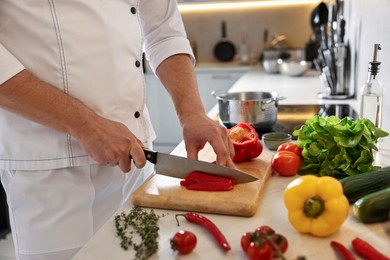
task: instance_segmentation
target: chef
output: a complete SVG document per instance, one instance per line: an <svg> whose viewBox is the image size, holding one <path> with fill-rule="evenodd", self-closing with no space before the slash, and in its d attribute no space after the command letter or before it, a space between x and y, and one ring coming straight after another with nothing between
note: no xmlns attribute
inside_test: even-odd
<svg viewBox="0 0 390 260"><path fill-rule="evenodd" d="M152 148L151 143L155 136L145 104L145 85L142 66L142 55L144 51L152 69L159 78L171 96L181 123L188 157L196 159L199 151L209 141L217 155L217 163L233 167L231 157L234 152L225 129L207 117L199 97L193 70L194 59L175 0L135 0L85 1L70 0L26 1L2 0L0 4L0 177L7 195L12 233L17 259L70 259L85 243L128 199L130 194L151 175L153 168L146 161L142 147Z"/></svg>

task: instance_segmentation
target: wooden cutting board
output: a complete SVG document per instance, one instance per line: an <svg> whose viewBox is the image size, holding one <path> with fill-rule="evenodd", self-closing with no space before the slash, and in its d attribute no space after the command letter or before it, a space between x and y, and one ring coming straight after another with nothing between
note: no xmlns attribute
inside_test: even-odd
<svg viewBox="0 0 390 260"><path fill-rule="evenodd" d="M259 180L249 183L235 185L234 189L230 191L211 192L201 191L194 191L188 190L179 184L182 179L156 174L154 175L134 192L132 196L132 203L139 206L153 208L200 212L209 213L231 215L251 217L255 214L265 185L272 173L272 168L271 164L273 155L269 151L264 151L258 158L237 164L238 169L259 178ZM211 162L215 161L216 157L210 145L207 145L199 154L199 159L204 161ZM178 156L186 156L185 153Z"/></svg>

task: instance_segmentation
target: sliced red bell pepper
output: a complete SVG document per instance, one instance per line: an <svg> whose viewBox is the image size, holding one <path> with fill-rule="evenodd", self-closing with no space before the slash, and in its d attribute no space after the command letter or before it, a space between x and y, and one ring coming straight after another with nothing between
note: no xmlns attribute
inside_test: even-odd
<svg viewBox="0 0 390 260"><path fill-rule="evenodd" d="M193 183L206 182L221 182L234 185L235 184L235 180L230 178L219 176L214 175L205 173L198 171L193 171L189 173L185 179L185 180Z"/></svg>
<svg viewBox="0 0 390 260"><path fill-rule="evenodd" d="M234 187L233 185L228 183L222 182L203 182L199 183L192 183L186 186L187 189L190 190L211 191L229 191L233 189Z"/></svg>
<svg viewBox="0 0 390 260"><path fill-rule="evenodd" d="M236 184L235 180L229 178L203 173L198 171L194 171L189 173L185 179L180 182L180 184L190 190L216 191L225 191L232 190L235 184Z"/></svg>
<svg viewBox="0 0 390 260"><path fill-rule="evenodd" d="M235 151L235 155L233 158L233 162L239 162L252 159L257 157L263 152L263 147L260 141L257 133L255 129L249 124L242 122L232 127L229 131L229 137L233 144Z"/></svg>

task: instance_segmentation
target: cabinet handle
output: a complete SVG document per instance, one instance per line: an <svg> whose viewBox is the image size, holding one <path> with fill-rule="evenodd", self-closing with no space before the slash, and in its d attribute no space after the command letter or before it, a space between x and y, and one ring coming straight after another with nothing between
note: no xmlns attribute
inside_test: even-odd
<svg viewBox="0 0 390 260"><path fill-rule="evenodd" d="M212 75L212 78L215 79L230 79L232 78L231 75L227 74L216 74Z"/></svg>

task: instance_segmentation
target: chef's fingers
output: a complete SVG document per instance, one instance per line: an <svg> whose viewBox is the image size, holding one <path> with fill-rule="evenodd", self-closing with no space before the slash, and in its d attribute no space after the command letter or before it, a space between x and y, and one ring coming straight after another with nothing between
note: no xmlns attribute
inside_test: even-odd
<svg viewBox="0 0 390 260"><path fill-rule="evenodd" d="M236 167L232 159L234 157L235 153L234 147L229 136L227 136L227 148L229 152L229 157L226 162L226 165L227 167L236 168Z"/></svg>
<svg viewBox="0 0 390 260"><path fill-rule="evenodd" d="M186 143L186 148L187 158L194 159L194 160L198 160L198 152L205 146L203 145L200 149L198 146L188 145Z"/></svg>
<svg viewBox="0 0 390 260"><path fill-rule="evenodd" d="M209 141L213 149L217 156L216 161L217 164L233 168L235 168L235 166L232 160L232 156L234 155L234 149L231 145L231 144L230 140L227 140L226 133L222 133L219 137L220 138L213 138L213 139Z"/></svg>
<svg viewBox="0 0 390 260"><path fill-rule="evenodd" d="M218 152L215 150L216 155L217 153L216 163L219 165L228 166L226 167L236 168L236 167L229 153L225 152L226 150L223 152Z"/></svg>
<svg viewBox="0 0 390 260"><path fill-rule="evenodd" d="M117 160L108 162L106 163L113 167L117 166L118 165L118 161Z"/></svg>
<svg viewBox="0 0 390 260"><path fill-rule="evenodd" d="M118 166L122 171L122 172L126 173L130 171L131 169L131 161L130 156L129 156L125 154L125 156L124 154L120 160L119 160L117 164Z"/></svg>
<svg viewBox="0 0 390 260"><path fill-rule="evenodd" d="M226 138L227 142L227 145L229 152L231 158L233 158L235 154L235 151L234 146L230 138L229 134L228 133ZM229 131L227 130L226 130L227 132Z"/></svg>
<svg viewBox="0 0 390 260"><path fill-rule="evenodd" d="M228 158L225 165L228 167L232 168L236 168L236 166L231 158Z"/></svg>
<svg viewBox="0 0 390 260"><path fill-rule="evenodd" d="M131 158L137 168L141 168L145 166L146 165L146 161L145 152L144 154L142 143L138 142L136 143L135 143L131 146L129 154L129 158Z"/></svg>

